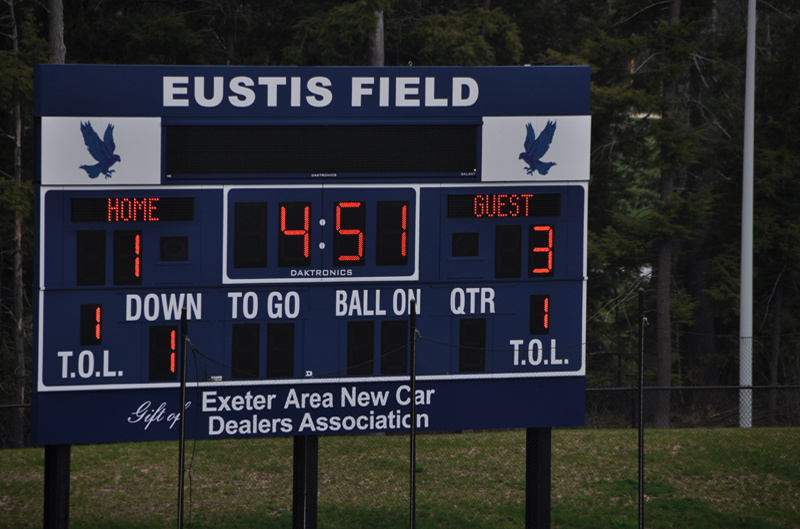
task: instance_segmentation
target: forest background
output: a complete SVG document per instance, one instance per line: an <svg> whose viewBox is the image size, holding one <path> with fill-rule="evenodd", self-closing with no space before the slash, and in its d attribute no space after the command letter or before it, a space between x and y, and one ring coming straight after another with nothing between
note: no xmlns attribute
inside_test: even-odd
<svg viewBox="0 0 800 529"><path fill-rule="evenodd" d="M29 402L32 330L34 149L33 64L50 62L91 64L476 66L589 64L591 68L592 151L588 230L587 388L635 385L637 368L637 290L645 288L647 316L654 338L646 357L647 384L665 386L738 384L738 339L745 53L747 0L360 0L346 3L326 0L160 0L2 0L0 4L0 404ZM800 1L762 0L757 3L755 160L754 385L800 384L800 78ZM655 421L656 426L669 426L669 408L667 404Z"/></svg>

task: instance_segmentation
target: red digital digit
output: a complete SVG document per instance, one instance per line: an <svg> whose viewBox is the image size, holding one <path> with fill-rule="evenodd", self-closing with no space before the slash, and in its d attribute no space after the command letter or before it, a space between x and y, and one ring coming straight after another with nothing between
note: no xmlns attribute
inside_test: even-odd
<svg viewBox="0 0 800 529"><path fill-rule="evenodd" d="M280 219L279 225L278 266L285 267L309 266L310 262L310 232L311 202L282 202L279 207Z"/></svg>
<svg viewBox="0 0 800 529"><path fill-rule="evenodd" d="M532 295L530 298L530 334L534 335L549 334L549 325L550 295Z"/></svg>
<svg viewBox="0 0 800 529"><path fill-rule="evenodd" d="M287 236L299 236L303 238L303 256L307 258L309 257L309 241L310 237L309 233L310 223L310 207L308 206L303 207L303 226L299 229L287 229L286 222L287 213L286 210L286 206L281 206L280 216L281 224L281 232Z"/></svg>
<svg viewBox="0 0 800 529"><path fill-rule="evenodd" d="M363 202L337 202L335 206L334 260L334 264L346 264L355 265L364 263L364 249L365 207Z"/></svg>
<svg viewBox="0 0 800 529"><path fill-rule="evenodd" d="M401 215L402 230L401 245L401 254L403 257L407 257L407 234L408 206L403 204Z"/></svg>
<svg viewBox="0 0 800 529"><path fill-rule="evenodd" d="M409 223L409 205L407 201L378 201L377 206L376 239L375 243L376 253L376 265L381 266L404 266L408 264L408 251L409 239L408 235Z"/></svg>
<svg viewBox="0 0 800 529"><path fill-rule="evenodd" d="M176 330L172 329L170 333L170 372L175 374L176 370Z"/></svg>
<svg viewBox="0 0 800 529"><path fill-rule="evenodd" d="M97 305L95 312L95 338L99 344L101 337L101 307Z"/></svg>
<svg viewBox="0 0 800 529"><path fill-rule="evenodd" d="M114 285L138 285L142 284L143 269L143 236L141 230L115 230L114 235Z"/></svg>
<svg viewBox="0 0 800 529"><path fill-rule="evenodd" d="M102 305L98 304L82 304L80 307L80 345L100 345L102 342Z"/></svg>
<svg viewBox="0 0 800 529"><path fill-rule="evenodd" d="M528 255L529 261L529 277L553 276L554 230L553 226L545 225L543 226L531 226L529 234L529 251Z"/></svg>
<svg viewBox="0 0 800 529"><path fill-rule="evenodd" d="M134 240L134 256L135 254L134 263L134 275L136 278L140 278L141 256L141 235L136 234Z"/></svg>

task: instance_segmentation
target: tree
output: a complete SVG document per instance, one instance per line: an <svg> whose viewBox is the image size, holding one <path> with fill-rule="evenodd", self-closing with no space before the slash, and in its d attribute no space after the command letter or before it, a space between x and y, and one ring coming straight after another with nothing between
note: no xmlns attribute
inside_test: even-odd
<svg viewBox="0 0 800 529"><path fill-rule="evenodd" d="M13 403L20 404L26 403L28 373L26 365L27 337L30 329L26 321L26 301L24 293L23 261L24 257L23 223L31 209L31 185L24 177L23 164L23 137L25 133L24 123L32 101L33 89L32 64L46 60L46 44L36 33L31 11L21 11L17 2L6 0L7 14L0 19L9 41L0 58L0 108L9 111L5 116L10 116L10 128L7 121L1 125L3 136L12 143L12 173L3 171L2 196L6 221L12 225L11 248L2 247L3 253L10 252L12 257L10 265L12 282L11 327L13 362ZM24 445L24 410L20 408L13 416L12 427L13 445L20 447ZM2 311L7 310L5 299L2 299Z"/></svg>

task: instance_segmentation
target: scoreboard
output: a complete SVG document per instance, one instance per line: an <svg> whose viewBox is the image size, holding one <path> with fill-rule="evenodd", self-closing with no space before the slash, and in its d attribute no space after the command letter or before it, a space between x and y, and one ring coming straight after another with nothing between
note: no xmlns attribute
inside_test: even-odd
<svg viewBox="0 0 800 529"><path fill-rule="evenodd" d="M589 69L582 67L385 68L181 67L42 65L35 70L38 156L33 440L40 445L178 438L182 314L187 316L188 337L186 418L189 432L200 438L393 432L410 428L410 399L415 398L417 428L432 430L581 425L584 412L586 261L586 213L590 139ZM417 393L410 395L411 340L415 340ZM418 333L411 336L412 305Z"/></svg>

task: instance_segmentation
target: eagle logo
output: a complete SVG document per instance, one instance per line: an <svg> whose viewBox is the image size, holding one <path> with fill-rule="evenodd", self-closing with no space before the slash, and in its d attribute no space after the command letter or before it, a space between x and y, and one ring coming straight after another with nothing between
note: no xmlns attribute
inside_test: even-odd
<svg viewBox="0 0 800 529"><path fill-rule="evenodd" d="M541 159L547 152L551 144L556 128L556 122L548 120L547 124L537 138L531 123L526 124L527 135L524 144L525 151L519 154L519 159L523 160L529 165L525 168L528 175L532 175L536 170L542 175L546 175L552 166L556 166L556 162L542 162Z"/></svg>
<svg viewBox="0 0 800 529"><path fill-rule="evenodd" d="M86 171L90 179L95 179L101 174L105 175L106 179L111 177L114 170L110 169L116 162L122 162L119 155L114 154L115 146L113 135L113 125L109 123L106 129L102 141L91 125L87 120L86 124L82 122L80 127L86 147L91 155L98 163L94 165L81 165L80 168Z"/></svg>

